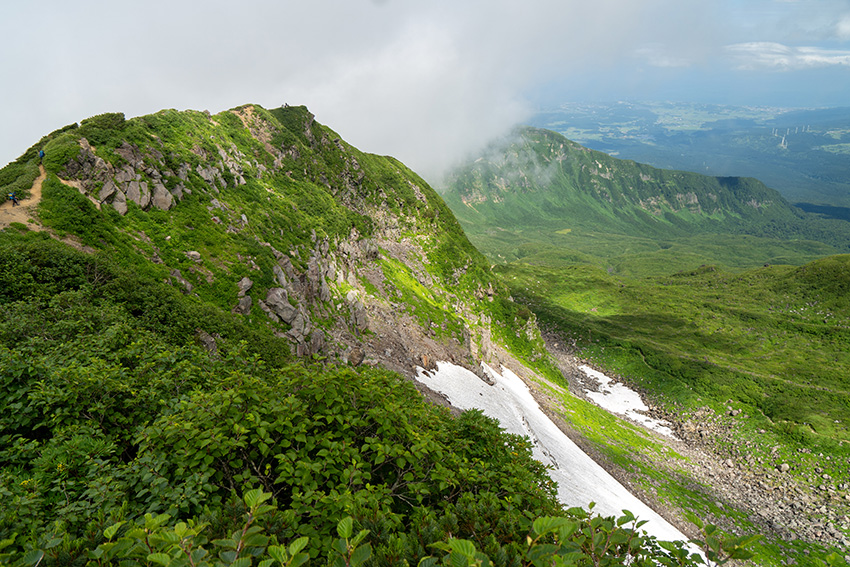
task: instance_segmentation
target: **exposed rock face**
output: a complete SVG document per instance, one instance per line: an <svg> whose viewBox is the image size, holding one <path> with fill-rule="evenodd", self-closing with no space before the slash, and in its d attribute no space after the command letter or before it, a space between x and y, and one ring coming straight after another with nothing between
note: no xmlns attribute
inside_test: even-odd
<svg viewBox="0 0 850 567"><path fill-rule="evenodd" d="M351 321L354 327L359 331L364 331L368 329L368 319L366 310L359 298L359 293L355 290L350 290L346 296L346 302L350 308L351 316Z"/></svg>
<svg viewBox="0 0 850 567"><path fill-rule="evenodd" d="M247 277L243 277L237 284L239 290L238 293L238 297L244 297L247 293L253 286L253 281Z"/></svg>
<svg viewBox="0 0 850 567"><path fill-rule="evenodd" d="M285 241L290 248L282 252L261 241L273 253L276 264L237 254L238 261L252 270L252 276L239 281L235 313L248 315L256 303L280 336L288 339L295 354L306 356L320 352L359 364L380 364L412 376L418 364L433 368L436 360L468 361L470 346L482 333L443 334L439 322L423 321L403 299L402 284L385 277L382 255L405 266L418 284L445 294L444 283L428 265L428 247L434 243L433 222L420 227L421 206L432 209L430 187L420 186L399 169L397 183L405 197L401 201L394 186L380 184L367 190L367 170L349 146L314 123L310 113L298 114L301 124L277 122L273 116L249 105L233 111L260 146L243 144L241 138L229 136L231 125L222 125L222 134L205 132L184 146L153 134L151 138L132 137L111 151L105 146L95 148L81 137L78 154L65 165L59 176L70 179L91 197L125 215L134 206L144 210L170 210L194 190L205 193L200 215L208 214L214 228L258 240L261 231L270 229L262 207L247 209L231 196L253 175L268 192L272 205L280 182L311 183L324 190L339 205L365 218L366 223L354 222L347 236L321 237L321 223L317 224L310 240L299 241L300 221L292 220L290 227L279 223L282 239L269 237L279 248ZM184 293L195 293L194 285L210 284L229 263L206 249L184 250L183 254L195 265L169 265L169 280ZM168 254L146 242L145 252L159 264L173 257L173 250ZM279 136L281 128L291 129L296 138ZM404 208L409 196L416 200L416 210ZM492 288L481 287L485 298L492 299ZM431 209L429 219L439 219L440 211ZM221 124L207 115L208 123L217 128ZM255 277L253 271L272 271ZM196 229L187 221L185 230ZM188 268L193 276L183 277ZM290 205L296 211L301 203Z"/></svg>
<svg viewBox="0 0 850 567"><path fill-rule="evenodd" d="M194 288L192 284L184 278L180 270L174 269L170 272L171 279L172 278L183 287L184 293L191 293Z"/></svg>
<svg viewBox="0 0 850 567"><path fill-rule="evenodd" d="M217 345L216 340L213 336L206 332L198 328L197 332L196 337L198 341L205 350L212 355L217 355Z"/></svg>
<svg viewBox="0 0 850 567"><path fill-rule="evenodd" d="M120 192L115 192L112 201L112 205L118 213L122 215L126 214L128 208L126 195L119 191Z"/></svg>
<svg viewBox="0 0 850 567"><path fill-rule="evenodd" d="M358 347L353 347L348 355L348 363L353 366L359 366L363 361L365 357L365 354L362 349Z"/></svg>
<svg viewBox="0 0 850 567"><path fill-rule="evenodd" d="M113 152L128 162L117 169L108 162L94 153L94 149L84 137L80 141L80 152L76 159L66 163L62 174L67 177L79 180L83 190L94 197L100 202L111 204L121 215L126 214L129 202L133 202L143 210L153 208L168 210L189 191L182 182L175 183L175 190L169 191L164 180L169 177L182 181L186 181L189 168L188 164L182 164L178 174L158 169L165 166L162 153L149 149L145 155L138 147L125 143ZM100 189L95 192L97 184L101 184ZM227 186L221 179L222 186ZM220 179L220 175L212 179Z"/></svg>
<svg viewBox="0 0 850 567"><path fill-rule="evenodd" d="M154 186L153 196L149 198L154 207L163 210L168 210L173 206L174 199L171 193L160 182ZM140 201L141 203L141 196Z"/></svg>

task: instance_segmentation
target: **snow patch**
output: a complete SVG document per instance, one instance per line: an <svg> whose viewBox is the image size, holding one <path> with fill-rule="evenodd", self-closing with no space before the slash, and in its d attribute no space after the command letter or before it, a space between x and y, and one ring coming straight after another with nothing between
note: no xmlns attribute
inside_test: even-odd
<svg viewBox="0 0 850 567"><path fill-rule="evenodd" d="M652 430L669 437L675 437L667 422L651 418L641 413L650 409L645 404L638 393L619 383L614 382L610 377L586 365L578 367L588 376L600 383L599 391L585 390L588 397L599 406L613 413L624 416Z"/></svg>
<svg viewBox="0 0 850 567"><path fill-rule="evenodd" d="M558 483L558 498L564 505L587 507L590 502L596 502L595 512L604 516L619 516L625 508L637 517L648 521L642 529L662 540L687 541L687 537L629 491L576 445L544 414L526 385L515 373L504 367L501 374L482 364L485 371L495 382L489 385L469 370L446 362L439 362L436 371L417 370L417 379L430 388L447 396L452 404L461 409L480 409L486 415L497 419L505 430L511 433L527 436L533 444L533 455L539 461L552 467L549 472L552 479Z"/></svg>

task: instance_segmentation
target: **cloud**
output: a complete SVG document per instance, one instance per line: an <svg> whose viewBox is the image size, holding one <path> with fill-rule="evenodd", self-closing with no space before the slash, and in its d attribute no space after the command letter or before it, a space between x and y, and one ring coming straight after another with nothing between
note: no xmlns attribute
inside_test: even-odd
<svg viewBox="0 0 850 567"><path fill-rule="evenodd" d="M850 13L844 13L839 19L835 26L835 33L836 37L843 41L850 40Z"/></svg>
<svg viewBox="0 0 850 567"><path fill-rule="evenodd" d="M660 75L680 85L683 69L692 73L733 53L736 65L813 64L818 57L835 62L839 53L792 51L783 58L747 41L766 36L781 46L801 44L763 29L757 12L747 11L731 23L726 3L667 0L478 0L412 0L241 0L115 2L111 0L43 0L36 2L0 2L0 75L5 79L0 94L0 165L8 162L49 131L98 113L122 111L129 117L169 108L219 111L250 102L273 108L286 103L307 105L319 120L365 151L393 155L431 179L466 152L475 150L528 116L535 93L550 85L615 85L622 90L609 96L641 96L636 89ZM830 5L829 13L804 29L830 29L833 35L850 35L850 13L835 0L817 0ZM639 68L645 78L630 83L622 81L623 69ZM814 15L812 0L780 4ZM773 0L751 0L758 5L781 5Z"/></svg>
<svg viewBox="0 0 850 567"><path fill-rule="evenodd" d="M737 62L737 69L742 70L749 70L768 69L785 71L834 66L850 66L850 50L827 49L818 47L794 47L772 42L750 42L731 45L726 48Z"/></svg>
<svg viewBox="0 0 850 567"><path fill-rule="evenodd" d="M222 110L252 101L270 108L285 103L307 105L320 121L363 150L394 155L425 175L436 174L465 152L480 146L525 118L531 110L526 94L544 81L611 66L619 57L670 27L668 20L691 12L677 8L675 0L599 0L591 4L581 0L486 0L410 2L398 0L314 0L310 2L255 0L209 0L201 5L191 0L149 0L143 4L92 0L43 0L39 3L8 3L0 8L0 75L7 79L0 94L0 163L13 158L42 135L58 127L106 111L122 111L129 116L151 113L163 108ZM30 38L36 23L40 40L36 48Z"/></svg>

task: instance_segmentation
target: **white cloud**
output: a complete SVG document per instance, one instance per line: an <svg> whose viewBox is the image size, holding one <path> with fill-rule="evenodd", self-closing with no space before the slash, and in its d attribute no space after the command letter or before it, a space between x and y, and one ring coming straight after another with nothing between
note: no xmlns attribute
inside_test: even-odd
<svg viewBox="0 0 850 567"><path fill-rule="evenodd" d="M0 165L8 162L50 130L101 112L122 111L131 117L165 108L222 110L252 101L270 108L286 103L307 105L322 122L365 151L394 155L415 169L430 176L468 149L474 149L527 115L527 97L543 84L615 84L624 68L634 68L637 54L642 72L652 67L675 80L678 69L693 71L718 60L730 43L739 64L788 65L814 64L818 57L835 62L838 55L797 50L786 56L768 55L743 43L753 37L768 37L786 44L806 44L764 33L757 12L743 11L730 22L729 3L635 0L430 0L424 3L405 0L241 0L115 2L111 0L42 0L38 2L0 2L0 73L4 87L0 92ZM832 34L850 33L850 18L839 23L836 0L818 0L832 6L818 21L818 26L831 25ZM641 96L622 81L624 91L612 96ZM785 5L810 9L812 0ZM759 4L779 4L771 0L752 0Z"/></svg>
<svg viewBox="0 0 850 567"><path fill-rule="evenodd" d="M835 27L836 36L841 40L845 41L850 39L850 13L844 13L839 19Z"/></svg>
<svg viewBox="0 0 850 567"><path fill-rule="evenodd" d="M802 47L794 47L772 42L750 42L731 45L726 48L737 61L737 69L744 70L771 69L785 71L819 67L838 66L850 66L850 50L840 50L806 46Z"/></svg>
<svg viewBox="0 0 850 567"><path fill-rule="evenodd" d="M249 101L272 107L285 103L307 105L319 119L363 150L394 155L422 173L436 172L465 151L482 145L527 115L526 92L540 82L586 69L604 68L637 43L644 43L667 25L653 15L676 18L675 0L598 0L591 5L583 0L435 0L421 3L396 0L244 0L238 5L230 0L149 0L143 4L110 2L103 0L43 0L39 4L0 5L0 72L6 88L0 90L0 164L12 159L42 135L58 127L106 111L124 111L129 117L165 108L223 110ZM33 48L31 25L38 21L39 45Z"/></svg>

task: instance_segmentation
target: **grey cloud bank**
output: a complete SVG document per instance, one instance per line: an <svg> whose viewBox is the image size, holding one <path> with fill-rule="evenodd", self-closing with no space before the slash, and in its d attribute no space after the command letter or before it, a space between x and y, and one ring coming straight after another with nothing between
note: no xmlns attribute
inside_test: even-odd
<svg viewBox="0 0 850 567"><path fill-rule="evenodd" d="M0 102L0 165L14 159L47 132L98 113L119 111L131 117L169 108L221 111L250 101L270 108L286 103L304 105L347 140L365 151L394 155L431 180L449 164L526 118L544 98L645 98L674 92L687 97L689 80L699 93L699 72L732 86L744 71L771 73L767 80L777 82L814 63L842 75L831 78L834 92L846 79L850 33L850 3L826 0L783 2L773 0L702 2L674 0L529 1L485 0L423 2L350 0L209 2L170 1L124 2L47 0L39 3L7 2L0 9ZM812 96L810 107L834 104Z"/></svg>

